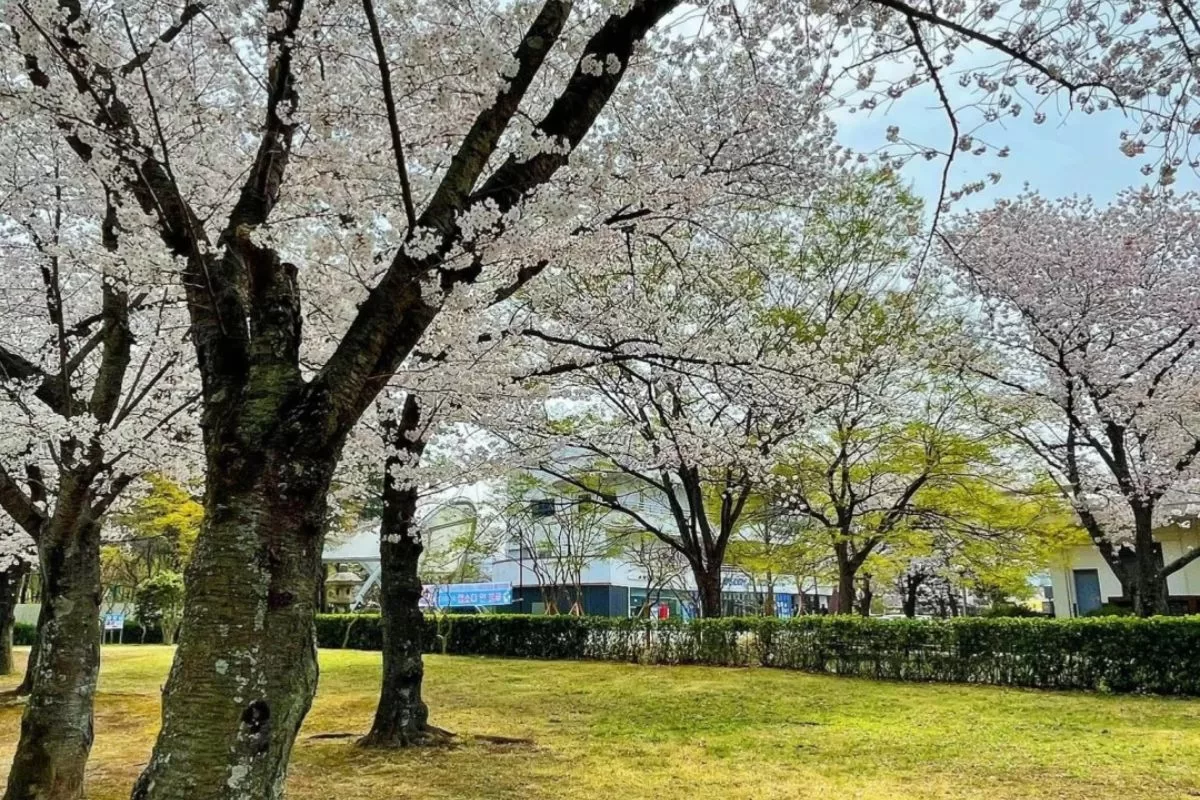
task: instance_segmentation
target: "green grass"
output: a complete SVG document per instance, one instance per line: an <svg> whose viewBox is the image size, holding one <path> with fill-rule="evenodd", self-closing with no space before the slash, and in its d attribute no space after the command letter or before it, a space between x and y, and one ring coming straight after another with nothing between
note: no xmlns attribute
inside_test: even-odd
<svg viewBox="0 0 1200 800"><path fill-rule="evenodd" d="M379 653L322 651L322 684L295 751L289 782L291 800L481 798L489 799L760 798L867 800L902 798L1044 798L1056 800L1159 800L1200 796L1200 701L1042 692L983 687L883 683L758 669L651 667L604 663L538 662L462 657L428 658L427 693L435 723L460 733L460 747L392 753L361 751L348 739L311 739L315 733L364 732L371 720L380 671ZM159 692L172 656L168 647L105 648L88 793L91 800L124 800L150 749L158 722ZM8 766L19 726L20 707L0 707L0 764ZM477 733L529 739L533 745L496 745L470 738ZM0 691L16 680L0 677Z"/></svg>

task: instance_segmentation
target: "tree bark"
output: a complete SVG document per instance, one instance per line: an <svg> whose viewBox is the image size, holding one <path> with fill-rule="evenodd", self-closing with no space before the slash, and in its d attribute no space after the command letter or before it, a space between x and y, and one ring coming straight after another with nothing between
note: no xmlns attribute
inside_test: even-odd
<svg viewBox="0 0 1200 800"><path fill-rule="evenodd" d="M694 569L694 575L697 585L700 603L701 616L705 618L717 618L723 616L723 592L719 565L713 570Z"/></svg>
<svg viewBox="0 0 1200 800"><path fill-rule="evenodd" d="M203 527L185 577L187 601L174 663L164 691L163 722L151 759L133 789L134 800L277 800L283 797L287 765L297 732L310 706L318 680L314 619L327 509L326 498L337 453L313 452L303 436L292 436L288 445L269 438L256 448L248 437L239 442L210 442Z"/></svg>
<svg viewBox="0 0 1200 800"><path fill-rule="evenodd" d="M9 675L15 671L13 652L13 633L15 622L15 612L23 580L29 568L24 562L18 562L6 570L0 572L0 675Z"/></svg>
<svg viewBox="0 0 1200 800"><path fill-rule="evenodd" d="M835 597L836 601L836 608L833 613L842 614L853 614L855 609L857 593L855 583L858 568L858 564L849 555L845 546L839 543L835 549L838 572L838 580Z"/></svg>
<svg viewBox="0 0 1200 800"><path fill-rule="evenodd" d="M393 468L415 465L424 448L424 440L416 435L419 424L419 408L413 394L405 398L399 423L390 422L384 426L390 453L385 463L380 548L381 556L380 605L383 628L383 673L379 700L371 730L358 744L369 747L403 748L428 743L436 736L428 724L428 708L422 697L425 620L419 606L422 590L418 567L423 547L420 532L415 525L418 494L416 486L396 481Z"/></svg>
<svg viewBox="0 0 1200 800"><path fill-rule="evenodd" d="M862 581L862 590L859 596L858 603L858 612L862 617L870 617L871 605L873 598L873 588L870 574L864 573Z"/></svg>
<svg viewBox="0 0 1200 800"><path fill-rule="evenodd" d="M1133 579L1128 589L1132 596L1134 614L1143 617L1169 614L1168 589L1166 578L1161 573L1161 560L1158 555L1153 534L1153 509L1145 505L1134 507L1135 531L1135 563Z"/></svg>
<svg viewBox="0 0 1200 800"><path fill-rule="evenodd" d="M908 618L915 618L917 609L920 587L924 581L921 576L906 576L903 580L903 592L902 603L904 615Z"/></svg>
<svg viewBox="0 0 1200 800"><path fill-rule="evenodd" d="M22 717L20 737L3 800L74 800L83 796L84 772L93 738L93 704L99 665L100 625L99 614L101 594L99 556L100 522L91 515L90 479L67 472L62 476L54 513L44 529L38 549L43 585L37 659L32 659L29 672L32 677L29 698Z"/></svg>

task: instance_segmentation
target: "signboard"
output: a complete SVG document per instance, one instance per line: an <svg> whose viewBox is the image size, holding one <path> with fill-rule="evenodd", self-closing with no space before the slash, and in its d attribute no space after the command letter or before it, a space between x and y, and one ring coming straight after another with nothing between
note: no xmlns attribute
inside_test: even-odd
<svg viewBox="0 0 1200 800"><path fill-rule="evenodd" d="M120 613L105 613L102 618L103 630L103 639L110 642L114 639L119 642L123 643L123 635L125 619L125 615ZM108 636L112 631L112 637Z"/></svg>
<svg viewBox="0 0 1200 800"><path fill-rule="evenodd" d="M467 583L463 584L429 585L424 586L421 604L422 608L453 608L507 605L513 603L511 583Z"/></svg>
<svg viewBox="0 0 1200 800"><path fill-rule="evenodd" d="M722 587L726 589L748 589L750 584L750 579L746 574L727 571L722 573Z"/></svg>

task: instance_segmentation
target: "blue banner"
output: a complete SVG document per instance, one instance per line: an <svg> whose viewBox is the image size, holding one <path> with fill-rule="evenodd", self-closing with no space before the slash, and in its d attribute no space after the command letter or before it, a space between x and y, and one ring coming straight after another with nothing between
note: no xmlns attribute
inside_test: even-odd
<svg viewBox="0 0 1200 800"><path fill-rule="evenodd" d="M511 583L467 583L465 584L430 585L423 586L422 607L445 608L480 607L507 605L513 603Z"/></svg>

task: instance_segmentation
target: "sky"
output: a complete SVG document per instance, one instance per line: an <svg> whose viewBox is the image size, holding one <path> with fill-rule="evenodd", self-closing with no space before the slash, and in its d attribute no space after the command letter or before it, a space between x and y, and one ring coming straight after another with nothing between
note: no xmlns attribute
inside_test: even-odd
<svg viewBox="0 0 1200 800"><path fill-rule="evenodd" d="M1041 125L1034 124L1029 108L1019 117L989 124L978 132L993 148L1008 146L1011 152L1007 159L959 152L952 167L949 187L953 189L997 171L1002 176L1000 182L954 206L954 211L987 207L1000 198L1019 195L1027 186L1049 197L1089 195L1102 204L1114 198L1123 188L1144 186L1150 180L1139 171L1145 160L1127 158L1119 149L1121 131L1133 124L1116 109L1088 115L1077 110L1059 109L1050 102L1043 107L1048 119ZM917 91L887 109L876 109L872 114L835 112L840 143L868 153L886 145L886 127L896 124L903 136L945 151L952 135L945 111L930 92ZM945 160L941 157L929 162L918 158L905 167L902 176L912 183L913 189L930 203L938 196ZM1200 189L1200 180L1184 167L1175 186L1177 190Z"/></svg>

